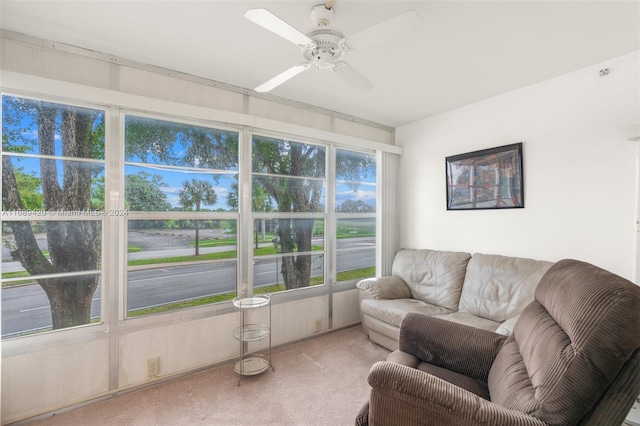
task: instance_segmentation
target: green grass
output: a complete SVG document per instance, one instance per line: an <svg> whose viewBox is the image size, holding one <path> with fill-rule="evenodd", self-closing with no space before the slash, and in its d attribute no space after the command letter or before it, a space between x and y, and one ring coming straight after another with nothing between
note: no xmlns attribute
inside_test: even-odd
<svg viewBox="0 0 640 426"><path fill-rule="evenodd" d="M28 277L31 275L26 271L19 271L13 272L2 273L2 279L15 278L24 277ZM33 279L25 279L27 280L22 280L2 283L2 288L4 288L21 285L34 283L36 281Z"/></svg>
<svg viewBox="0 0 640 426"><path fill-rule="evenodd" d="M280 254L281 252L280 251L276 251L276 248L271 246L267 246L265 247L261 247L257 249L254 248L253 252L254 256L269 255L276 254ZM323 247L318 245L312 245L312 251L318 251L323 250Z"/></svg>
<svg viewBox="0 0 640 426"><path fill-rule="evenodd" d="M137 252L141 252L142 250L142 248L138 246L128 246L127 248L127 252L130 253Z"/></svg>
<svg viewBox="0 0 640 426"><path fill-rule="evenodd" d="M200 240L199 245L200 248L211 247L217 247L231 245L236 245L237 241L235 237L234 238L222 239L204 239ZM189 244L195 247L195 241L190 241ZM264 241L270 242L270 240L266 240Z"/></svg>
<svg viewBox="0 0 640 426"><path fill-rule="evenodd" d="M164 263L175 263L204 260L211 260L232 259L236 258L236 251L229 251L203 254L196 256L195 255L189 256L175 256L171 257L147 259L131 260L128 262L128 266L146 265Z"/></svg>
<svg viewBox="0 0 640 426"><path fill-rule="evenodd" d="M375 276L375 265L370 267L361 268L348 271L338 272L336 278L337 282L347 281L355 279L370 277Z"/></svg>

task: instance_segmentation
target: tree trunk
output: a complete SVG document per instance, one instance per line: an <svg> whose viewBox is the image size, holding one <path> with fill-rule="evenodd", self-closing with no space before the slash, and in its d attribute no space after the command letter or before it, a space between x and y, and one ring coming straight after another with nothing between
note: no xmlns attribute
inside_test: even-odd
<svg viewBox="0 0 640 426"><path fill-rule="evenodd" d="M50 301L52 314L53 329L60 329L89 323L91 319L90 315L92 298L98 283L98 276L81 276L79 277L69 277L38 280L39 284L44 288Z"/></svg>
<svg viewBox="0 0 640 426"><path fill-rule="evenodd" d="M46 221L46 234L50 260L45 257L37 244L30 222L9 222L17 247L11 254L32 275L86 271L99 269L101 225L97 220L82 221ZM37 279L47 295L51 305L53 329L65 328L89 323L92 297L97 287L99 275ZM56 160L40 159L41 182L45 209L49 211L65 210L74 211L91 209L90 193L92 170L86 163L64 161L63 188L59 185ZM73 157L90 157L93 140L91 130L96 117L95 113L79 112L73 107L65 107L61 115L62 155ZM38 102L28 104L37 116L39 154L55 156L55 132L58 107ZM3 185L2 198L6 210L14 210L23 208L18 192L16 179L10 157L4 156L3 161Z"/></svg>
<svg viewBox="0 0 640 426"><path fill-rule="evenodd" d="M322 182L316 180L294 179L287 179L285 183L268 178L257 178L268 193L277 201L280 212L318 212L322 191ZM271 159L264 163L269 174L276 175L319 177L324 177L324 156L318 153L318 148L314 146L295 143L289 145L288 155L291 161L286 161L290 170L281 170L276 167L279 163ZM312 248L311 242L314 219L279 219L279 234L282 253L309 252ZM286 290L309 286L312 266L312 256L308 254L301 255L283 256L281 270Z"/></svg>
<svg viewBox="0 0 640 426"><path fill-rule="evenodd" d="M312 251L312 230L315 219L297 219L295 223L295 228L292 228L290 219L279 219L279 233L280 241L283 253L291 253L296 251L296 245L298 252ZM286 289L294 289L310 286L310 281L312 261L312 256L308 254L298 255L283 257L282 262L281 271Z"/></svg>
<svg viewBox="0 0 640 426"><path fill-rule="evenodd" d="M195 255L198 256L199 254L199 220L196 219L194 222L195 222Z"/></svg>

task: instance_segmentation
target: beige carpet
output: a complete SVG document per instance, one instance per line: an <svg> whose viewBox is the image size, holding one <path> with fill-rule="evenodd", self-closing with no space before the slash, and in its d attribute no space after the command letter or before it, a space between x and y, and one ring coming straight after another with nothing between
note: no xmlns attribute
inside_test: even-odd
<svg viewBox="0 0 640 426"><path fill-rule="evenodd" d="M353 425L360 406L368 399L369 387L366 381L367 373L374 362L386 359L389 351L369 341L359 325L327 334L273 351L272 362L276 372L270 370L258 376L242 378L238 387L238 375L234 373L232 364L226 364L168 382L83 407L32 423L36 425L262 425Z"/></svg>

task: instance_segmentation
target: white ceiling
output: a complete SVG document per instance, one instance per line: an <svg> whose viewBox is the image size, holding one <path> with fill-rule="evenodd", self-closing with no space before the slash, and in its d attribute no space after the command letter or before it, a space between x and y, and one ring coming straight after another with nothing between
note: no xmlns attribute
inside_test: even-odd
<svg viewBox="0 0 640 426"><path fill-rule="evenodd" d="M636 1L495 1L370 1L338 0L333 7L336 14L333 25L347 36L408 10L414 10L422 17L422 25L408 38L349 53L343 58L375 84L374 90L364 94L354 92L328 70L311 69L278 87L269 94L340 112L394 127L535 83L640 49L640 2ZM14 1L0 0L0 26L6 29L175 70L245 88L253 88L293 65L304 62L298 47L242 17L249 8L266 8L303 32L311 30L310 9L325 0L294 1Z"/></svg>

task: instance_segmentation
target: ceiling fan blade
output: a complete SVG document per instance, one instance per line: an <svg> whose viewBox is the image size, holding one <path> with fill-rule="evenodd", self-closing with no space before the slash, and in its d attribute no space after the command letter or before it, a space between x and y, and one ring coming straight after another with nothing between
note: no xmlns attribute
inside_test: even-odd
<svg viewBox="0 0 640 426"><path fill-rule="evenodd" d="M364 93L369 91L375 86L370 81L354 68L344 61L337 61L333 69L334 73L344 82L356 91L360 93Z"/></svg>
<svg viewBox="0 0 640 426"><path fill-rule="evenodd" d="M297 45L303 46L314 43L311 39L294 27L289 24L266 9L250 9L245 12L244 17L268 30Z"/></svg>
<svg viewBox="0 0 640 426"><path fill-rule="evenodd" d="M290 68L257 87L256 86L255 91L260 92L267 92L271 90L280 85L286 81L294 77L305 70L309 69L310 65L309 63L294 66Z"/></svg>
<svg viewBox="0 0 640 426"><path fill-rule="evenodd" d="M347 37L347 44L350 49L357 50L385 42L394 39L408 36L421 23L422 19L415 11L408 11L367 28L359 32Z"/></svg>

